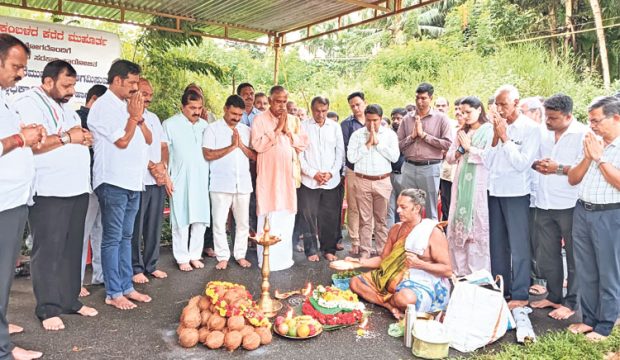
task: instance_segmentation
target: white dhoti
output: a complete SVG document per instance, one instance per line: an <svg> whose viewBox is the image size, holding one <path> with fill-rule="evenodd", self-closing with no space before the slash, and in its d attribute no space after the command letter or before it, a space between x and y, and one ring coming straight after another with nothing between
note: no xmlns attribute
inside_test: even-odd
<svg viewBox="0 0 620 360"><path fill-rule="evenodd" d="M280 237L281 241L270 247L270 270L275 271L284 270L290 268L294 263L293 259L292 240L295 222L295 214L288 211L276 211L269 213L270 234ZM262 234L262 230L265 222L265 215L260 215L258 219L257 229L259 234ZM262 269L263 251L263 246L257 246L257 253L259 265Z"/></svg>

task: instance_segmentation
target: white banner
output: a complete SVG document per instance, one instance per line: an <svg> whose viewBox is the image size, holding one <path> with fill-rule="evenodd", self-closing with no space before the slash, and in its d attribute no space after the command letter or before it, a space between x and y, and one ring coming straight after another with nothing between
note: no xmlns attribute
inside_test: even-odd
<svg viewBox="0 0 620 360"><path fill-rule="evenodd" d="M87 92L94 84L107 84L107 73L113 61L119 58L121 54L121 43L119 37L115 34L107 32L72 26L6 17L0 17L0 33L7 33L20 39L31 49L31 55L27 65L27 74L15 87L9 90L10 95L25 91L31 87L40 85L42 70L47 63L57 59L61 59L71 63L77 72L76 92L72 102L84 104Z"/></svg>

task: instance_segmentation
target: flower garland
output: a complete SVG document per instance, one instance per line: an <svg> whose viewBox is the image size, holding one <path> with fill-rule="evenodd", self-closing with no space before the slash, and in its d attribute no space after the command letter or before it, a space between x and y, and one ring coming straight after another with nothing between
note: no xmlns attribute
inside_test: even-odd
<svg viewBox="0 0 620 360"><path fill-rule="evenodd" d="M251 295L243 285L228 282L216 281L212 281L207 284L205 293L210 299L216 310L221 317L242 316L247 319L250 324L256 327L270 327L271 325L268 318L261 312L257 305L253 300ZM239 296L237 299L231 302L226 300L226 293L231 290L236 291Z"/></svg>
<svg viewBox="0 0 620 360"><path fill-rule="evenodd" d="M306 315L310 315L322 324L331 326L336 325L352 325L359 322L363 319L363 312L359 310L355 310L348 312L340 312L336 314L331 315L322 313L314 308L308 299L302 304L302 313Z"/></svg>

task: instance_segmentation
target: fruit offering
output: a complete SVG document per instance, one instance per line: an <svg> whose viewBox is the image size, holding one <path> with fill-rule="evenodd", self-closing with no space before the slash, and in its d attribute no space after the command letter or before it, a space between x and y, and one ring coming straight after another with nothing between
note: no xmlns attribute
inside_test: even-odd
<svg viewBox="0 0 620 360"><path fill-rule="evenodd" d="M319 335L323 329L320 323L310 316L306 315L295 316L295 317L289 315L285 317L279 315L275 321L274 326L275 332L280 335L285 337L297 339L304 339L313 337Z"/></svg>
<svg viewBox="0 0 620 360"><path fill-rule="evenodd" d="M258 308L251 296L242 285L224 282L214 281L207 284L205 295L192 297L182 312L177 330L180 346L188 348L193 347L200 343L210 349L226 348L230 352L242 347L246 350L253 350L262 345L266 345L272 342L271 324Z"/></svg>

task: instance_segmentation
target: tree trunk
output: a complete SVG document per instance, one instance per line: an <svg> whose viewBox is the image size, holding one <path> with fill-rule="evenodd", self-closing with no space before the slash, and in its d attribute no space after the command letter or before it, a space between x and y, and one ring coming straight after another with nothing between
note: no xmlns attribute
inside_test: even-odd
<svg viewBox="0 0 620 360"><path fill-rule="evenodd" d="M574 33L573 14L573 0L565 0L565 23L567 35L565 39L565 46L568 51L568 47L569 41L572 45L573 51L576 51L576 37Z"/></svg>
<svg viewBox="0 0 620 360"><path fill-rule="evenodd" d="M549 12L548 19L550 31L552 35L556 34L557 24L556 14L555 9L555 3L551 2L549 5ZM550 40L552 59L557 59L557 39L553 36L548 40Z"/></svg>
<svg viewBox="0 0 620 360"><path fill-rule="evenodd" d="M590 0L590 3L595 21L599 50L604 86L606 90L610 90L610 77L609 66L605 36L602 19L602 14L599 2L598 0Z"/></svg>

